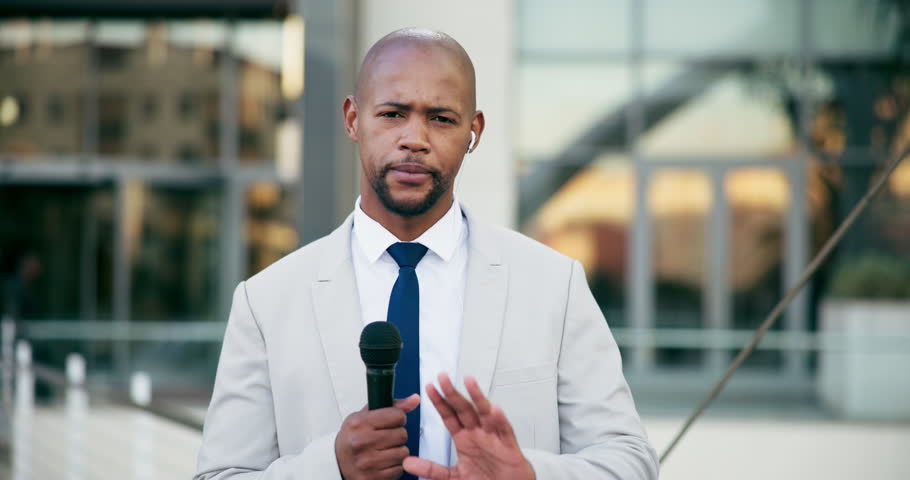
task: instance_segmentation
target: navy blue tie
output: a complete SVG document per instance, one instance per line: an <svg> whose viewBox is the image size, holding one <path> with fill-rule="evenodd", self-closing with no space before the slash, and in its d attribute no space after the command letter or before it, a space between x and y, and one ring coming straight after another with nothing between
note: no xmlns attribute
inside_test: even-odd
<svg viewBox="0 0 910 480"><path fill-rule="evenodd" d="M416 393L420 393L419 322L419 286L416 270L417 265L427 252L427 247L418 243L408 243L398 242L386 249L399 266L399 274L391 293L388 310L387 320L397 326L401 334L403 345L400 358L396 366L394 392L394 398L404 398ZM420 412L419 407L407 414L406 429L409 436L406 445L413 456L419 456ZM406 474L401 479L415 479L414 475Z"/></svg>

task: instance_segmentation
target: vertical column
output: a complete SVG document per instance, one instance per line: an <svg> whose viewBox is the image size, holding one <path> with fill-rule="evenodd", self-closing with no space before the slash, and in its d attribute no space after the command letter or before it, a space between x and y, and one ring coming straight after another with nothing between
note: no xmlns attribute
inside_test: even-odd
<svg viewBox="0 0 910 480"><path fill-rule="evenodd" d="M302 172L298 194L297 226L302 243L307 243L328 233L337 226L338 219L351 209L356 188L355 181L358 166L352 145L344 133L341 107L344 97L353 92L355 61L355 34L357 27L353 0L339 0L332 2L319 2L295 0L295 13L302 15L305 23L304 94L296 101L294 111L303 124Z"/></svg>
<svg viewBox="0 0 910 480"><path fill-rule="evenodd" d="M716 339L722 330L729 328L731 313L730 295L729 240L729 209L725 186L726 168L722 166L712 166L709 174L712 187L712 205L706 235L708 241L704 243L707 275L705 279L704 300L706 316L706 334ZM726 350L718 348L710 348L707 353L707 369L712 372L722 371L727 363Z"/></svg>
<svg viewBox="0 0 910 480"><path fill-rule="evenodd" d="M629 313L631 317L629 323L636 332L636 346L633 352L631 367L634 371L645 372L654 368L655 352L653 345L654 311L654 289L652 255L652 237L648 196L648 190L651 173L645 162L639 161L635 165L635 210L629 245L631 267L628 276Z"/></svg>
<svg viewBox="0 0 910 480"><path fill-rule="evenodd" d="M0 338L0 352L2 364L2 369L0 369L0 375L2 375L2 409L8 413L12 407L12 374L14 362L13 358L13 350L16 326L12 317L8 316L4 316L0 325L0 334L2 334L2 338Z"/></svg>
<svg viewBox="0 0 910 480"><path fill-rule="evenodd" d="M137 480L150 480L155 478L154 463L154 435L153 424L154 420L149 413L141 408L133 409L133 430L132 434L133 454L132 479ZM151 404L152 390L150 377L144 372L137 372L132 375L130 382L130 393L131 401L140 407L147 407Z"/></svg>
<svg viewBox="0 0 910 480"><path fill-rule="evenodd" d="M83 216L80 255L80 308L83 321L97 321L97 258L98 228L96 218L95 200L91 191Z"/></svg>
<svg viewBox="0 0 910 480"><path fill-rule="evenodd" d="M131 262L128 241L128 216L131 212L129 206L129 183L124 177L118 176L115 180L114 230L113 281L112 304L114 339L114 348L113 352L114 368L117 378L125 379L129 368L130 347L129 342L130 292L131 287L130 280Z"/></svg>
<svg viewBox="0 0 910 480"><path fill-rule="evenodd" d="M645 164L638 151L638 141L644 129L644 107L641 87L643 83L641 67L645 30L644 14L645 8L644 1L629 3L630 67L630 80L635 89L631 106L627 111L627 139L635 173L635 194L633 222L627 236L628 249L626 286L627 324L632 326L636 332L636 341L631 360L631 370L641 371L650 370L654 364L655 353L652 345L654 321L654 287L653 280L650 213L647 195L651 171ZM639 342L648 342L646 346Z"/></svg>
<svg viewBox="0 0 910 480"><path fill-rule="evenodd" d="M87 39L90 47L86 53L84 68L86 85L83 94L83 105L82 152L89 161L95 161L98 148L98 89L97 61L95 53L97 25L97 21L91 20L88 25Z"/></svg>
<svg viewBox="0 0 910 480"><path fill-rule="evenodd" d="M799 154L788 167L787 174L789 182L790 204L785 221L786 225L783 292L798 281L799 275L808 263L810 251L810 240L809 219L806 207L806 167L809 156L808 141L812 118L811 98L803 87L798 93L798 130ZM813 12L817 5L813 0L801 0L799 9L800 37L799 65L804 79L808 78L814 63L815 54L813 38L814 30ZM785 313L784 328L789 332L806 332L811 282L799 293ZM784 370L787 377L798 382L802 382L808 379L808 353L803 351L792 350L785 353ZM802 85L807 85L808 81L803 81Z"/></svg>
<svg viewBox="0 0 910 480"><path fill-rule="evenodd" d="M66 395L66 457L65 468L67 480L80 480L85 478L85 450L86 422L88 414L88 397L84 385L86 373L85 368L85 360L81 355L73 353L66 358L66 373L68 384Z"/></svg>
<svg viewBox="0 0 910 480"><path fill-rule="evenodd" d="M788 167L790 205L786 220L786 229L783 289L781 295L785 294L786 290L795 285L808 262L809 248L809 221L806 209L805 187L806 179L804 156L799 156ZM808 285L794 298L792 303L785 312L784 327L787 332L798 333L805 332L807 327L807 315L810 284ZM807 352L799 350L787 350L784 359L784 370L787 377L797 382L802 382L808 378Z"/></svg>
<svg viewBox="0 0 910 480"><path fill-rule="evenodd" d="M233 290L245 275L246 258L244 244L245 235L244 226L244 197L246 184L239 172L238 163L238 107L239 101L237 61L233 51L234 25L231 21L227 26L221 71L220 126L219 138L221 155L220 159L223 184L220 209L221 223L220 280L220 302L216 310L217 320L226 322L230 309Z"/></svg>
<svg viewBox="0 0 910 480"><path fill-rule="evenodd" d="M30 344L21 339L16 346L16 398L14 406L13 427L13 441L12 476L13 480L31 480L33 471L32 464L34 392L34 377L31 367L32 353Z"/></svg>

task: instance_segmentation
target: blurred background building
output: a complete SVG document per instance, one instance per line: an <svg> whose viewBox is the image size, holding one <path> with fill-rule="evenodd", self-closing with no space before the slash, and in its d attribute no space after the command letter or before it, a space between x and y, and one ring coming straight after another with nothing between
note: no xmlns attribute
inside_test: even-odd
<svg viewBox="0 0 910 480"><path fill-rule="evenodd" d="M479 102L489 122L479 150L468 158L457 185L459 198L481 218L519 230L583 262L596 297L622 348L626 373L644 412L685 411L706 391L884 167L887 156L905 148L910 137L910 3L902 0L606 0L467 2L248 0L147 2L31 0L0 5L0 262L3 278L2 311L33 346L35 362L62 370L65 355L77 351L86 357L89 383L122 390L131 371L149 371L157 393L204 404L210 393L231 295L236 283L333 228L351 211L359 183L356 152L342 131L340 107L363 53L374 41L395 28L416 25L444 30L462 42L477 66ZM721 399L729 409L792 409L810 416L842 411L846 386L826 381L826 334L842 332L822 315L852 297L905 308L882 336L910 336L910 162L903 162L878 198L729 386ZM882 372L896 398L910 404L910 377ZM910 359L910 342L888 347L889 365ZM908 420L910 415L894 409L884 418Z"/></svg>

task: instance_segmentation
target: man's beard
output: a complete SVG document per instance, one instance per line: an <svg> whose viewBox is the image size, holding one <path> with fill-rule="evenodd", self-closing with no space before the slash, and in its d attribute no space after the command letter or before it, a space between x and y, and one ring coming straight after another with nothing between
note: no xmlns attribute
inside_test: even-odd
<svg viewBox="0 0 910 480"><path fill-rule="evenodd" d="M415 203L397 201L393 198L386 178L389 173L398 163L387 165L376 175L369 177L369 183L385 208L389 211L401 216L408 217L419 216L429 211L450 187L451 183L438 170L428 169L427 173L431 176L432 186L430 190L421 201ZM419 163L408 159L406 163Z"/></svg>

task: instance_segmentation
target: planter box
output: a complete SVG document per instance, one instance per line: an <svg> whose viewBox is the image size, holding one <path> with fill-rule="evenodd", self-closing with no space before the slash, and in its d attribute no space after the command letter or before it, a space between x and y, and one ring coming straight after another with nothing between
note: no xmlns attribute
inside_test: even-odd
<svg viewBox="0 0 910 480"><path fill-rule="evenodd" d="M842 417L859 420L910 420L910 301L837 300L825 302L822 306L820 331L823 335L823 348L819 354L818 388L820 397L824 404Z"/></svg>

